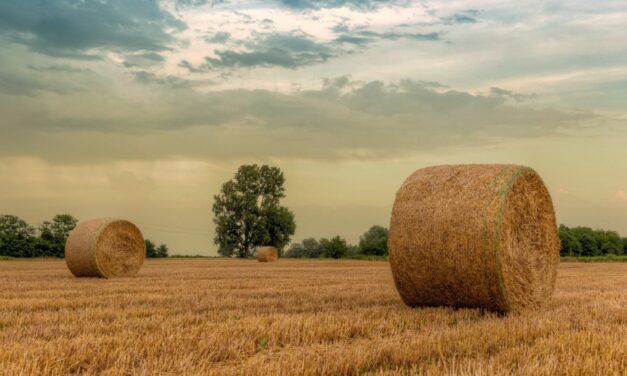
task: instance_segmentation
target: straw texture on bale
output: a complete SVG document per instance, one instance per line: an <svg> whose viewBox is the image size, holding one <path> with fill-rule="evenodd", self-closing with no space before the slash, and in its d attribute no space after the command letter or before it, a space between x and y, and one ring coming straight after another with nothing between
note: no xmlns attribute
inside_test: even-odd
<svg viewBox="0 0 627 376"><path fill-rule="evenodd" d="M268 246L264 246L266 247L258 247L256 253L257 260L260 262L273 262L278 260L278 250L274 247Z"/></svg>
<svg viewBox="0 0 627 376"><path fill-rule="evenodd" d="M65 252L66 263L71 272L77 277L101 277L105 278L124 277L135 275L142 266L146 253L145 243L141 231L133 224L125 220L105 218L89 220L79 223L69 236L66 243Z"/></svg>
<svg viewBox="0 0 627 376"><path fill-rule="evenodd" d="M446 165L420 169L407 178L397 193L392 213L388 246L392 271L397 289L404 302L410 306L432 306L479 307L501 312L539 307L550 299L554 288L559 254L559 240L554 211L550 195L538 174L530 168L516 165Z"/></svg>

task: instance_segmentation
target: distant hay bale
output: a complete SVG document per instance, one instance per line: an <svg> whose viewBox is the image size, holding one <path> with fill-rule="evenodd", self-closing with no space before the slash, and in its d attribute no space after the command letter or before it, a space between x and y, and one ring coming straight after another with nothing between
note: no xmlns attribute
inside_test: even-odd
<svg viewBox="0 0 627 376"><path fill-rule="evenodd" d="M101 277L105 278L124 277L135 275L142 266L146 253L145 241L139 229L132 223L124 220L105 218L103 219L95 219L82 222L71 232L67 240L65 250L65 257L68 268L77 277Z"/></svg>
<svg viewBox="0 0 627 376"><path fill-rule="evenodd" d="M392 271L397 289L404 302L410 306L432 306L481 307L500 312L538 307L550 299L554 288L559 254L559 240L554 211L550 195L538 174L530 168L516 165L447 165L419 169L406 179L397 194L392 213L388 246Z"/></svg>
<svg viewBox="0 0 627 376"><path fill-rule="evenodd" d="M275 247L269 246L266 246L262 247L258 247L256 253L257 260L260 262L273 262L278 260L279 254L278 256L278 251Z"/></svg>

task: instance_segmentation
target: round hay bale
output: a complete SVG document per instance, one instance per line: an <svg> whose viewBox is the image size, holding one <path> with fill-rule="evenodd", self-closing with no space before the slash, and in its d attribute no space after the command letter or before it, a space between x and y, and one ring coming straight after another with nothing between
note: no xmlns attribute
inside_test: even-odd
<svg viewBox="0 0 627 376"><path fill-rule="evenodd" d="M265 246L263 247L258 247L256 251L256 256L258 261L261 262L273 262L278 260L278 251L275 247L269 246Z"/></svg>
<svg viewBox="0 0 627 376"><path fill-rule="evenodd" d="M447 165L424 168L416 171L404 182L397 194L392 213L389 238L389 256L396 287L403 301L410 306L430 306L481 307L500 312L506 312L527 307L538 307L551 298L554 287L559 256L559 238L551 197L539 175L531 168L515 165Z"/></svg>
<svg viewBox="0 0 627 376"><path fill-rule="evenodd" d="M144 261L146 253L145 241L139 229L133 224L125 220L107 218L84 221L78 224L68 237L65 249L65 257L68 268L77 277L101 277L105 278L124 277L135 275L141 267Z"/></svg>

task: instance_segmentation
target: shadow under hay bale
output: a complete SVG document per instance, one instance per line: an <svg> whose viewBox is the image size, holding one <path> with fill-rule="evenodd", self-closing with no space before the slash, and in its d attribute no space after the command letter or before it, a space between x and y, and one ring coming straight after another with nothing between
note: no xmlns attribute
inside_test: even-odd
<svg viewBox="0 0 627 376"><path fill-rule="evenodd" d="M268 246L264 246L266 247L258 247L256 251L256 256L258 261L261 262L274 262L278 260L278 250L274 247Z"/></svg>
<svg viewBox="0 0 627 376"><path fill-rule="evenodd" d="M72 274L78 277L101 277L105 278L124 277L135 275L143 264L146 253L145 243L141 231L133 224L125 220L105 218L89 220L82 222L71 232L66 243L65 252L66 263Z"/></svg>
<svg viewBox="0 0 627 376"><path fill-rule="evenodd" d="M390 226L389 245L390 262L397 290L405 303L410 306L434 306L479 307L501 312L538 307L550 299L554 288L559 254L559 240L554 211L550 195L538 174L530 168L514 165L448 165L424 168L416 171L403 183L396 196Z"/></svg>

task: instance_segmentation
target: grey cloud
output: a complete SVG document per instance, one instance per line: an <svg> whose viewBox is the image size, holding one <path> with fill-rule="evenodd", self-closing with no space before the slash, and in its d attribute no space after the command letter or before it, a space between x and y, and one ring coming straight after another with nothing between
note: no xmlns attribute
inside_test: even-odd
<svg viewBox="0 0 627 376"><path fill-rule="evenodd" d="M166 28L182 29L185 25L169 13L163 11L155 1L128 0L118 0L98 1L94 0L76 1L61 0L53 1L22 0L0 2L0 32L13 41L27 46L33 50L47 55L80 59L98 58L97 54L90 53L91 50L104 49L119 51L149 51L156 52L168 49L173 40L173 36L167 32Z"/></svg>
<svg viewBox="0 0 627 376"><path fill-rule="evenodd" d="M518 102L521 102L525 100L536 98L536 94L529 94L531 95L516 93L511 91L496 87L490 87L490 96L494 97L505 98L509 98L514 100Z"/></svg>
<svg viewBox="0 0 627 376"><path fill-rule="evenodd" d="M375 39L369 36L352 35L352 34L347 33L339 36L335 39L335 42L342 44L342 43L363 46L373 42Z"/></svg>
<svg viewBox="0 0 627 376"><path fill-rule="evenodd" d="M36 98L40 96L45 96L49 99L57 95L68 95L78 92L84 92L90 90L99 90L102 82L101 77L86 64L82 62L60 63L54 62L50 57L34 54L21 46L0 43L0 84L0 94L24 96L30 96ZM13 110L9 107L3 115L3 121ZM53 100L49 100L48 109L53 112L54 108Z"/></svg>
<svg viewBox="0 0 627 376"><path fill-rule="evenodd" d="M287 7L291 8L304 10L308 9L335 8L345 6L350 6L367 9L376 7L382 5L397 2L393 0L332 0L328 1L312 0L278 0L279 3Z"/></svg>
<svg viewBox="0 0 627 376"><path fill-rule="evenodd" d="M196 67L191 63L184 59L180 61L178 65L179 67L187 69L189 72L194 73L202 73L207 71L207 68L202 65L200 67Z"/></svg>
<svg viewBox="0 0 627 376"><path fill-rule="evenodd" d="M477 10L471 9L469 10L455 14L451 16L442 18L442 21L446 24L450 25L455 24L472 24L478 22L476 17L480 12Z"/></svg>
<svg viewBox="0 0 627 376"><path fill-rule="evenodd" d="M244 43L247 49L243 51L233 50L219 50L214 53L219 57L207 57L202 65L195 67L185 60L178 65L186 68L191 72L203 72L218 68L253 67L266 67L275 66L292 69L325 61L335 54L327 44L317 42L307 35L298 33L275 33L259 35L255 40Z"/></svg>
<svg viewBox="0 0 627 376"><path fill-rule="evenodd" d="M379 40L392 40L405 39L421 41L436 41L440 40L440 33L436 32L424 33L398 32L391 32L379 33L367 30L358 29L351 31L343 31L335 40L336 43L343 44L349 44L363 46L373 43ZM344 28L340 28L337 30L347 30Z"/></svg>
<svg viewBox="0 0 627 376"><path fill-rule="evenodd" d="M165 58L161 55L157 53L153 52L148 52L138 55L143 59L157 62L161 62L165 61Z"/></svg>
<svg viewBox="0 0 627 376"><path fill-rule="evenodd" d="M137 81L143 84L153 84L161 86L165 86L169 88L175 89L190 88L200 86L204 86L215 83L209 80L188 80L184 79L174 76L170 75L160 76L153 73L148 72L144 71L137 71L132 73Z"/></svg>
<svg viewBox="0 0 627 376"><path fill-rule="evenodd" d="M407 33L389 32L378 34L379 37L383 39L393 40L402 39L421 40L436 41L440 39L440 34L436 32L428 33Z"/></svg>
<svg viewBox="0 0 627 376"><path fill-rule="evenodd" d="M73 93L86 91L88 87L95 88L99 85L93 81L95 76L94 72L86 68L79 68L74 66L63 64L38 64L28 65L24 67L18 66L13 66L11 62L3 61L0 60L0 93L11 95L26 96L36 96L42 93L52 93L60 95L68 95Z"/></svg>
<svg viewBox="0 0 627 376"><path fill-rule="evenodd" d="M338 23L331 29L336 33L344 33L350 31L349 27L344 23Z"/></svg>
<svg viewBox="0 0 627 376"><path fill-rule="evenodd" d="M457 23L476 23L477 21L476 19L470 16L457 14L452 17L452 22Z"/></svg>
<svg viewBox="0 0 627 376"><path fill-rule="evenodd" d="M227 32L218 32L209 37L205 38L205 41L209 43L224 43L230 38L231 34Z"/></svg>
<svg viewBox="0 0 627 376"><path fill-rule="evenodd" d="M288 33L265 33L256 35L252 40L239 42L246 50L236 49L224 49L215 51L216 57L206 57L204 63L195 66L185 59L178 64L192 73L198 73L223 68L281 67L291 69L324 62L331 58L354 52L346 48L347 45L364 47L379 40L392 40L405 39L427 41L436 41L440 39L440 34L435 32L429 33L394 32L377 33L367 30L357 30L350 32L344 32L331 42L319 42L306 34L294 32Z"/></svg>
<svg viewBox="0 0 627 376"><path fill-rule="evenodd" d="M0 73L0 93L3 93L11 95L21 95L32 96L40 92L50 92L58 94L69 94L72 90L65 85L59 85L55 83L45 82L25 75L21 75Z"/></svg>
<svg viewBox="0 0 627 376"><path fill-rule="evenodd" d="M381 5L398 2L398 0L331 0L327 1L319 0L275 0L278 4L292 9L299 10L319 9L328 8L334 8L346 6L350 6L363 9L370 9ZM177 7L195 7L207 5L216 6L222 4L232 3L235 1L223 0L176 0Z"/></svg>
<svg viewBox="0 0 627 376"><path fill-rule="evenodd" d="M155 52L144 52L146 53L129 54L125 55L125 60L123 64L126 68L142 67L146 67L154 65L159 64L165 61L165 58L161 55Z"/></svg>
<svg viewBox="0 0 627 376"><path fill-rule="evenodd" d="M45 101L31 96L28 102L19 101L19 97L0 101L0 111L11 115L0 127L7 136L0 139L0 155L9 155L46 152L46 159L73 160L86 158L91 160L165 158L173 155L212 160L257 157L259 149L268 150L268 157L319 159L344 159L366 155L370 158L385 158L408 155L418 150L431 150L453 146L474 146L497 143L509 138L529 138L560 134L562 128L571 130L603 120L593 113L540 109L511 104L501 96L474 95L463 91L444 90L441 84L406 80L390 84L378 81L357 82L345 77L326 80L322 89L301 91L288 94L262 90L230 90L201 93L193 90L189 82L142 72L136 74L136 80L150 86L151 100L123 100L102 102L102 96L83 95L79 107L72 98L57 105L58 113L53 117L45 111ZM142 148L135 147L141 141Z"/></svg>
<svg viewBox="0 0 627 376"><path fill-rule="evenodd" d="M176 0L176 5L180 7L195 7L207 5L215 6L220 4L227 3L227 0Z"/></svg>
<svg viewBox="0 0 627 376"><path fill-rule="evenodd" d="M41 66L37 66L29 65L27 68L37 72L56 72L73 73L77 73L88 72L91 70L84 68L80 68L64 64L50 64L52 65Z"/></svg>

